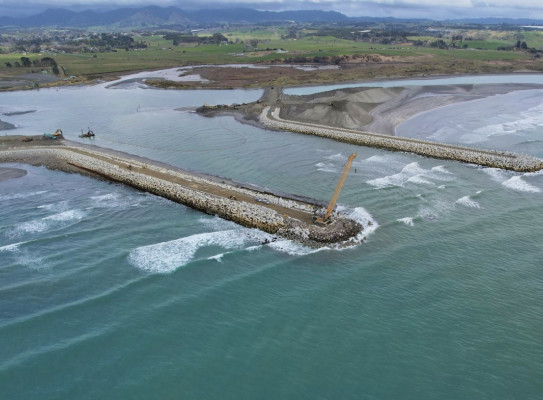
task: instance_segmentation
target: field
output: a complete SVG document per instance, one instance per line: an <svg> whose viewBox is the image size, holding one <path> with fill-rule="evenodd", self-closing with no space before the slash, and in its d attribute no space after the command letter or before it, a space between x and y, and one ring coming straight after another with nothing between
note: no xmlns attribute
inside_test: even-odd
<svg viewBox="0 0 543 400"><path fill-rule="evenodd" d="M285 26L240 28L220 31L216 29L203 31L197 35L203 38L221 32L229 41L215 44L181 43L176 45L162 35L144 35L134 36L134 40L146 42L148 48L133 50L120 49L104 52L63 52L56 54L28 54L20 53L0 54L0 76L4 79L32 72L39 73L44 69L33 67L8 67L7 63L14 64L24 56L34 61L46 56L53 57L62 68L60 79L76 75L75 83L97 78L111 78L117 74L135 71L190 65L244 63L299 63L338 64L345 73L330 73L334 79L345 80L355 79L360 73L348 73L359 66L364 72L360 74L366 79L371 79L374 75L394 77L399 76L488 72L543 71L543 63L538 55L543 46L543 33L538 31L506 32L483 30L469 30L441 35L416 35L404 37L402 41L395 40L388 44L373 41L348 39L330 35L321 37L315 29L301 29L294 32ZM327 77L315 74L310 78L292 72L287 79L281 77L283 83L290 84L328 81ZM526 42L529 49L514 48L518 41ZM236 82L242 86L253 86L254 82ZM441 39L441 49L431 43ZM263 79L268 83L273 83L273 79ZM223 86L216 82L208 86Z"/></svg>

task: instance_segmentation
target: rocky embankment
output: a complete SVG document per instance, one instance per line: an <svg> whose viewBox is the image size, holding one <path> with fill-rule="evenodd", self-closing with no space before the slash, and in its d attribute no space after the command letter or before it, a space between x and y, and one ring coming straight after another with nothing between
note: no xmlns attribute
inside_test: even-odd
<svg viewBox="0 0 543 400"><path fill-rule="evenodd" d="M543 161L537 158L528 155L486 150L443 144L427 141L384 135L314 124L304 123L281 119L279 115L280 108L265 107L260 116L260 122L264 125L271 128L324 137L352 144L380 148L389 150L410 152L434 158L446 159L519 172L533 172L543 169Z"/></svg>
<svg viewBox="0 0 543 400"><path fill-rule="evenodd" d="M320 247L332 244L341 245L342 242L351 242L362 235L363 227L357 222L343 215L335 214L332 223L325 226L315 224L311 222L314 205L296 200L272 195L203 178L198 176L120 156L114 156L110 152L103 152L84 148L61 145L54 146L0 150L0 162L23 162L35 165L43 165L68 172L77 172L125 184L188 206L235 222L247 227L255 228L314 247Z"/></svg>

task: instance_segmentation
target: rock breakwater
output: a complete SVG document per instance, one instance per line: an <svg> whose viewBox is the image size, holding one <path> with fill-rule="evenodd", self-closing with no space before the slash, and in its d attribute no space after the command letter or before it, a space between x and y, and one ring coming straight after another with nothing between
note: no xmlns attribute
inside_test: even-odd
<svg viewBox="0 0 543 400"><path fill-rule="evenodd" d="M315 205L310 203L232 185L204 178L200 176L153 164L151 160L144 162L138 159L96 150L87 147L63 145L59 146L0 150L0 162L23 162L35 165L44 165L50 168L71 172L77 172L125 184L140 190L148 192L251 228L255 228L314 247L320 247L330 245L350 244L363 234L364 227L358 222L344 215L336 214L331 224L324 226L313 224L312 217Z"/></svg>
<svg viewBox="0 0 543 400"><path fill-rule="evenodd" d="M279 115L280 107L265 107L260 116L260 122L264 125L271 128L319 136L357 145L380 148L388 150L410 152L425 156L442 159L446 159L496 168L521 172L534 172L543 169L543 161L537 158L528 155L478 149L407 138L397 137L347 129L299 122L282 119Z"/></svg>

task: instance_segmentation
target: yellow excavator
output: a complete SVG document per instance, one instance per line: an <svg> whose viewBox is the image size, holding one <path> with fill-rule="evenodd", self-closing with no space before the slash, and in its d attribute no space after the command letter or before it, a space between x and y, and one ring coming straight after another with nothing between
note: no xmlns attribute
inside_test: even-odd
<svg viewBox="0 0 543 400"><path fill-rule="evenodd" d="M316 214L313 218L314 222L321 224L326 224L330 222L330 216L333 211L347 177L351 167L353 160L357 157L357 153L352 153L349 157L344 167L341 175L328 206L326 210L322 216Z"/></svg>

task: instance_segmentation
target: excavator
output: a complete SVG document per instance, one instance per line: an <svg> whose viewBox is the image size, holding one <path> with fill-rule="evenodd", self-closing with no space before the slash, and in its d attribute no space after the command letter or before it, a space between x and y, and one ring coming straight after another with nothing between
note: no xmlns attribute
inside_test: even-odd
<svg viewBox="0 0 543 400"><path fill-rule="evenodd" d="M52 134L48 133L43 133L43 136L52 139L57 139L57 137L62 135L62 130L58 128L56 132Z"/></svg>
<svg viewBox="0 0 543 400"><path fill-rule="evenodd" d="M357 153L352 153L349 157L344 167L341 175L338 182L328 206L324 214L314 216L313 219L314 222L320 224L326 224L330 223L330 216L334 209L342 189L350 170L353 160L357 157Z"/></svg>
<svg viewBox="0 0 543 400"><path fill-rule="evenodd" d="M85 133L84 134L82 129L81 132L82 133L78 136L81 138L91 138L95 136L94 132L88 128L88 131Z"/></svg>

